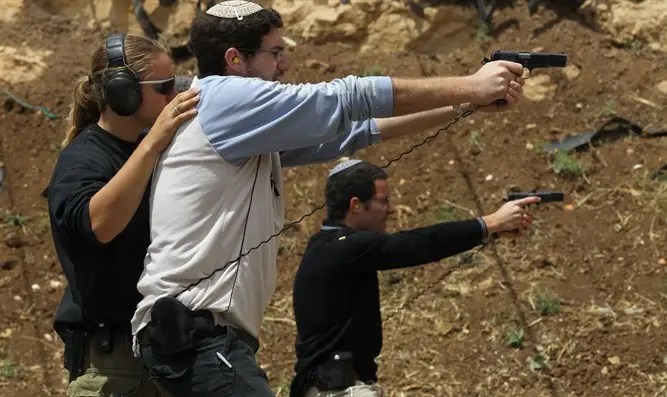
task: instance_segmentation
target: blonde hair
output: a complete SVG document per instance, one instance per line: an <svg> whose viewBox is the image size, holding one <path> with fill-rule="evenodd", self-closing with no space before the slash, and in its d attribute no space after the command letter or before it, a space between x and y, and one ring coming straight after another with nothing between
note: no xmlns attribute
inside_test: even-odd
<svg viewBox="0 0 667 397"><path fill-rule="evenodd" d="M115 72L120 68L107 68L107 60L106 45L104 41L95 51L92 58L90 75L78 82L74 90L73 100L68 118L68 125L66 135L61 147L64 147L76 137L84 127L99 120L101 113L106 107L106 101L104 97L104 82ZM150 69L155 55L162 53L169 53L165 46L156 41L146 37L127 34L124 39L125 61L130 70L137 76L144 77Z"/></svg>

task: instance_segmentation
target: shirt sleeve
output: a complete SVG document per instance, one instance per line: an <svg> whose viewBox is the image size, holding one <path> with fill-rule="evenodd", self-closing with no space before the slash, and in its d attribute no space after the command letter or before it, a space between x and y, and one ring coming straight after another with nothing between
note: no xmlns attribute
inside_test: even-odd
<svg viewBox="0 0 667 397"><path fill-rule="evenodd" d="M412 267L432 262L464 252L480 244L483 238L483 232L482 227L477 219L442 223L391 234L385 234L368 231L354 232L338 242L344 245L338 248L342 255L348 256L341 261L348 264L350 271L364 272Z"/></svg>
<svg viewBox="0 0 667 397"><path fill-rule="evenodd" d="M336 153L330 148L348 149L358 142L349 132L369 130L370 123L353 127L353 121L366 121L376 117L390 117L393 112L393 86L389 77L361 77L350 76L325 83L292 85L264 81L260 79L227 76L202 80L201 102L198 108L198 116L201 127L210 144L225 161L239 165L252 156L265 153L284 152L311 147L316 149L323 143L333 142L332 146L320 151L320 157L311 154L311 158L323 158ZM302 159L308 158L304 153Z"/></svg>
<svg viewBox="0 0 667 397"><path fill-rule="evenodd" d="M283 167L296 166L325 162L335 159L342 156L351 156L357 151L368 147L379 142L381 138L380 132L377 126L375 119L365 121L352 123L351 130L348 134L339 137L332 141L315 146L281 152L281 163Z"/></svg>
<svg viewBox="0 0 667 397"><path fill-rule="evenodd" d="M98 241L92 229L89 208L90 199L109 181L105 178L94 174L90 169L82 168L74 168L64 171L49 187L49 206L56 225L77 239L87 244L100 246L104 244Z"/></svg>

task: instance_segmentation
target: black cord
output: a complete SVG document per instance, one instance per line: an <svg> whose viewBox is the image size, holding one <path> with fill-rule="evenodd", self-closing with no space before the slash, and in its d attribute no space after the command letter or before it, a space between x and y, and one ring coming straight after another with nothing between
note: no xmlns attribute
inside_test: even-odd
<svg viewBox="0 0 667 397"><path fill-rule="evenodd" d="M215 274L225 269L230 265L238 261L242 258L283 233L298 224L318 211L326 207L327 201L322 204L314 208L308 213L304 215L298 220L289 224L276 233L270 236L245 252L240 254L238 257L224 264L207 276L203 277L187 286L181 291L174 295L176 298L186 291L204 281L211 278ZM406 155L411 153L417 148L422 146L439 135L439 134L458 122L462 119L474 113L479 108L473 107L468 109L452 120L444 127L440 129L433 134L427 137L421 142L415 145L395 158L390 160L384 165L379 168L383 169L386 168L393 163L401 160ZM254 187L257 179L257 175L253 184L253 193L251 193L251 202L254 191ZM250 205L247 212L249 217L250 209ZM248 217L246 218L246 226L247 228ZM245 235L245 227L244 229L244 237Z"/></svg>

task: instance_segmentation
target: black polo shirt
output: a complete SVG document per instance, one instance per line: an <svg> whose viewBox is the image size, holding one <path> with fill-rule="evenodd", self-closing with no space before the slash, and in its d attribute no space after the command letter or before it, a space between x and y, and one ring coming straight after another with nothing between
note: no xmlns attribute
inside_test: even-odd
<svg viewBox="0 0 667 397"><path fill-rule="evenodd" d="M325 224L320 231L311 237L296 274L293 289L293 303L297 329L296 347L297 361L295 368L298 379L337 351L349 351L353 353L357 375L362 381L373 382L377 380L375 359L380 353L382 345L382 328L377 271L415 266L432 262L466 251L481 243L483 238L483 227L478 219L445 223L389 234L366 231L357 231L341 224Z"/></svg>
<svg viewBox="0 0 667 397"><path fill-rule="evenodd" d="M95 124L91 124L82 130L79 135L66 146L59 155L47 192L48 206L53 239L58 258L69 284L55 317L54 327L58 330L65 328L93 327L101 323L110 324L121 332L130 333L130 321L141 297L135 286L143 269L143 262L150 239L149 232L149 188L145 193L136 213L124 230L111 241L105 244L99 242L92 231L89 210L90 199L111 180L126 162L139 143L120 140Z"/></svg>

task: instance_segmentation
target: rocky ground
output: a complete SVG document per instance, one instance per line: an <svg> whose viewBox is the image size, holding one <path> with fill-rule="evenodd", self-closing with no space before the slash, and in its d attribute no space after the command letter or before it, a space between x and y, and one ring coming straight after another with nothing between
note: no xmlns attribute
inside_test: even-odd
<svg viewBox="0 0 667 397"><path fill-rule="evenodd" d="M266 0L284 14L293 46L288 49L293 66L287 81L320 81L350 74L388 74L394 76L423 76L473 73L495 49L563 51L570 55L567 69L536 70L526 85L526 99L517 110L501 115L474 114L388 167L399 212L390 224L391 231L477 214L476 194L485 212L495 210L509 189L557 189L566 192L566 202L538 207L535 229L527 238L486 248L469 259L464 256L410 270L381 273L385 342L380 362L380 380L391 396L660 396L667 391L667 334L665 324L667 301L667 184L653 176L667 161L667 137L650 134L667 129L667 39L664 28L667 9L665 1L587 0L578 8L567 2L547 1L530 17L524 1L500 2L490 27L478 23L472 2L431 0L432 7L406 6L404 1L352 0L352 5L337 6L338 1ZM61 343L50 327L65 282L53 250L43 192L62 141L73 81L86 73L90 54L108 26L109 0L5 0L0 11L0 128L3 190L0 194L0 334L0 396L64 396L66 385ZM279 285L266 315L259 358L279 396L286 396L294 361L290 287L301 251L324 214L319 211L285 234L281 242ZM329 165L286 170L288 220L295 220L322 202L323 180ZM547 142L598 129L616 117L616 139L557 156L544 152ZM384 166L436 130L368 149L359 156ZM183 44L194 6L183 1L164 23L164 39L173 45ZM195 73L193 61L178 64L179 74ZM158 1L146 0L146 10L152 13ZM640 126L630 135L628 123ZM135 22L130 18L130 30L139 31ZM469 174L474 193L463 177Z"/></svg>

